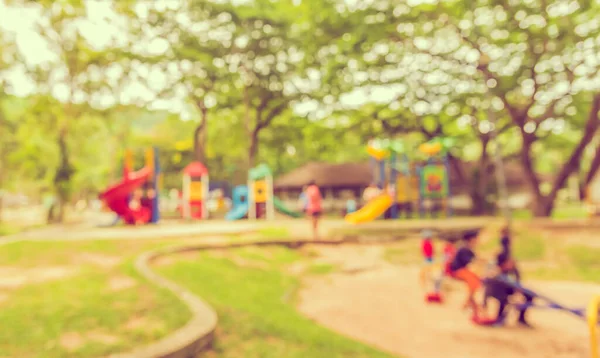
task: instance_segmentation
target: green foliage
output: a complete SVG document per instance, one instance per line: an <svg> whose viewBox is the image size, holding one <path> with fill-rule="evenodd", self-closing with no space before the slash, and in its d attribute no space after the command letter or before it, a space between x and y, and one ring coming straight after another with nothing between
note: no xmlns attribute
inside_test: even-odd
<svg viewBox="0 0 600 358"><path fill-rule="evenodd" d="M568 176L580 171L583 178L593 155L584 150L594 145L589 134L597 130L593 104L598 102L598 42L600 31L595 22L600 12L599 4L586 1L570 7L557 0L544 2L485 0L470 2L442 0L417 4L375 0L367 5L336 0L291 1L182 1L165 6L141 1L121 1L107 6L115 11L115 23L126 23L119 38L96 47L79 27L95 9L88 3L73 0L56 7L50 1L34 2L13 0L7 6L35 7L40 11L39 34L57 56L57 62L28 66L26 70L38 88L27 100L10 97L10 83L0 82L0 131L11 135L0 137L0 187L34 193L46 187L68 199L94 194L119 176L124 147L140 149L152 145L160 148L165 187L179 187L180 172L191 160L203 160L213 179L244 182L249 168L263 161L278 175L311 161L365 161L364 145L372 137L403 139L407 154L415 153L418 144L440 137L453 138L450 161L479 208L492 208L495 187L493 153L495 140L503 144L503 157L517 159L523 168L523 187L531 188L537 206L551 207ZM22 61L13 34L3 31L0 39L0 73L17 68ZM547 191L541 189L542 173L560 176ZM150 109L160 101L180 108L167 111ZM56 86L68 89L65 96L57 96ZM478 161L480 165L463 165L464 161ZM146 90L153 94L128 93ZM533 214L545 213L537 207Z"/></svg>
<svg viewBox="0 0 600 358"><path fill-rule="evenodd" d="M5 223L0 223L0 236L3 236L15 234L19 232L19 229L16 227L11 226L13 225L3 224Z"/></svg>
<svg viewBox="0 0 600 358"><path fill-rule="evenodd" d="M335 271L336 270L336 266L331 264L313 264L308 268L307 273L315 275L324 275L329 274Z"/></svg>

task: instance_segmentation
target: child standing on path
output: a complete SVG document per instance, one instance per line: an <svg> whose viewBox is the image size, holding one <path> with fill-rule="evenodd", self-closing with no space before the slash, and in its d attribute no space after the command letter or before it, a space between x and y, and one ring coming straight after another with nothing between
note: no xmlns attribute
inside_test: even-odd
<svg viewBox="0 0 600 358"><path fill-rule="evenodd" d="M314 180L312 180L306 190L306 198L307 202L306 209L306 213L309 217L311 221L312 225L313 236L313 240L318 240L318 228L319 220L322 214L322 197L319 188Z"/></svg>

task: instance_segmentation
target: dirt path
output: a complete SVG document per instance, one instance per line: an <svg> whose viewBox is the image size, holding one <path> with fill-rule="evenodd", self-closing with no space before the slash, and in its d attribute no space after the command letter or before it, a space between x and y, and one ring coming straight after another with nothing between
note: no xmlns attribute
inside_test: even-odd
<svg viewBox="0 0 600 358"><path fill-rule="evenodd" d="M395 354L411 358L480 358L485 356L493 358L582 358L588 356L588 335L585 322L562 312L551 310L537 310L531 312L530 319L535 329L521 328L513 325L503 328L487 328L475 326L469 322L467 313L460 310L464 298L462 290L451 293L447 303L442 306L428 305L423 302L423 292L418 283L418 267L406 268L389 265L377 259L383 249L344 247L342 252L321 251L321 259L341 263L345 261L342 267L349 267L351 262L364 262L364 271L356 270L313 279L307 282L301 294L300 311L325 326L351 337ZM539 288L543 293L563 303L581 307L595 294L600 293L600 287L570 283L532 283L528 286Z"/></svg>

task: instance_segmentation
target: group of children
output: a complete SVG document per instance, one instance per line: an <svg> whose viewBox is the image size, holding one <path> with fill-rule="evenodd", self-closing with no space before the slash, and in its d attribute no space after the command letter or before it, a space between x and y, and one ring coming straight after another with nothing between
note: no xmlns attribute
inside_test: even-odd
<svg viewBox="0 0 600 358"><path fill-rule="evenodd" d="M468 294L464 307L472 310L474 322L479 323L485 322L496 325L502 325L506 317L506 309L511 298L516 294L520 294L525 298L525 303L518 306L519 314L518 322L526 327L530 326L526 319L527 308L532 304L534 298L526 292L521 292L515 289L514 285L510 285L508 280L512 280L517 283L520 281L520 275L511 251L511 241L508 228L502 228L500 243L501 249L496 256L490 277L482 279L472 270L472 265L481 260L476 257L475 250L478 239L478 231L467 231L462 238L462 243L457 250L451 241L447 241L444 248L444 274L465 283L468 289ZM432 264L434 260L433 233L429 230L423 230L422 250L426 267ZM498 301L498 309L496 317L491 320L485 319L483 313L486 309L490 297ZM482 286L484 289L483 302L479 305L475 298L476 294Z"/></svg>
<svg viewBox="0 0 600 358"><path fill-rule="evenodd" d="M153 204L153 200L155 197L155 191L152 189L148 189L144 191L142 188L137 188L132 194L128 204L130 209L135 212L144 211L144 215L136 217L133 223L136 225L141 225L147 222L150 218L150 207L151 209Z"/></svg>

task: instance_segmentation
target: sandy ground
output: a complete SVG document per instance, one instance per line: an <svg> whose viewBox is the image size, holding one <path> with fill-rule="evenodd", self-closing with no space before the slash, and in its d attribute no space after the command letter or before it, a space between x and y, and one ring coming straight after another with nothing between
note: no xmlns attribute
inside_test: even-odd
<svg viewBox="0 0 600 358"><path fill-rule="evenodd" d="M589 356L589 339L585 322L567 313L553 310L532 310L529 318L535 329L522 328L513 323L513 316L508 326L501 328L481 327L470 324L468 313L460 309L464 300L464 291L460 289L449 294L445 305L434 305L423 303L424 292L418 281L418 268L393 266L384 262L381 258L384 248L380 247L346 246L333 248L312 248L321 254L319 260L339 264L342 272L305 281L298 310L322 325L353 338L394 354L410 358L515 358L581 358ZM527 285L564 304L579 308L585 307L592 295L600 293L600 287L573 283L541 283L531 282Z"/></svg>

